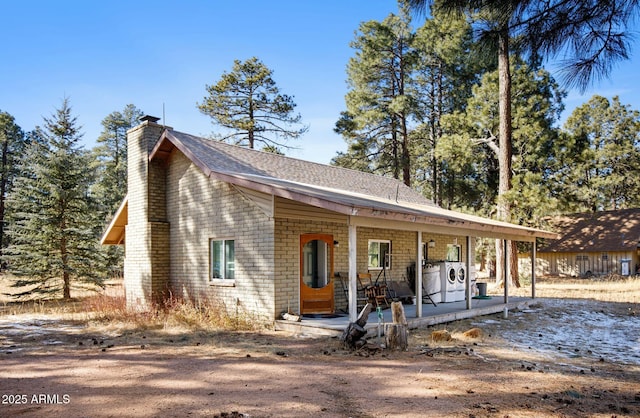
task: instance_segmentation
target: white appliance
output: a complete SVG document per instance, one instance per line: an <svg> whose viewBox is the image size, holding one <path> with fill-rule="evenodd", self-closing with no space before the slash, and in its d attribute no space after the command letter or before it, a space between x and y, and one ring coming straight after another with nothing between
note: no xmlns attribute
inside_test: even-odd
<svg viewBox="0 0 640 418"><path fill-rule="evenodd" d="M461 262L457 263L452 263L456 265L456 282L455 301L464 301L466 298L465 292L466 288L466 282L467 276L466 265Z"/></svg>
<svg viewBox="0 0 640 418"><path fill-rule="evenodd" d="M425 295L423 295L423 301L427 300L426 295L429 295L432 301L436 304L442 302L442 285L440 269L437 265L433 267L428 267L423 270L423 291Z"/></svg>
<svg viewBox="0 0 640 418"><path fill-rule="evenodd" d="M453 302L457 301L458 294L457 271L457 262L444 262L440 264L441 286L441 302Z"/></svg>

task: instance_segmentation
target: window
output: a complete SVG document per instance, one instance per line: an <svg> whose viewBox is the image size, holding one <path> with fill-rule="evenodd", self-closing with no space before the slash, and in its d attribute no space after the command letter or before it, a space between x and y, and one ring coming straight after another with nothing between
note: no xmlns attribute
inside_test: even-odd
<svg viewBox="0 0 640 418"><path fill-rule="evenodd" d="M391 241L387 240L368 240L368 268L373 270L378 269L382 269L384 264L385 269L391 269Z"/></svg>
<svg viewBox="0 0 640 418"><path fill-rule="evenodd" d="M235 280L235 240L220 240L210 239L210 279Z"/></svg>
<svg viewBox="0 0 640 418"><path fill-rule="evenodd" d="M461 260L461 248L459 245L453 244L448 244L447 247L446 261L456 262L460 262Z"/></svg>

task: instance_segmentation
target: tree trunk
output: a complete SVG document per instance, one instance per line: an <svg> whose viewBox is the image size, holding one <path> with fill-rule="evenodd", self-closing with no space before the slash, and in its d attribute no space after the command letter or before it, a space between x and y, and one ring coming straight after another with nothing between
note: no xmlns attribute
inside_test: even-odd
<svg viewBox="0 0 640 418"><path fill-rule="evenodd" d="M393 324L387 324L385 327L385 342L388 349L405 351L408 346L407 322L404 311L403 306L401 302L392 302L391 307Z"/></svg>
<svg viewBox="0 0 640 418"><path fill-rule="evenodd" d="M8 161L8 143L9 139L7 137L3 143L2 152L2 157L1 161L2 165L0 172L1 177L0 178L0 259L3 255L4 243L4 228L5 224L4 220L5 216L5 196L7 191L8 173L9 171L7 167Z"/></svg>
<svg viewBox="0 0 640 418"><path fill-rule="evenodd" d="M499 101L499 152L498 156L499 168L499 182L497 204L497 216L499 220L509 222L511 214L511 206L505 195L511 190L512 170L512 128L511 105L511 78L509 62L509 32L507 27L500 31L498 43ZM502 281L504 266L504 247L501 240L496 240L496 284L503 285ZM515 284L519 284L517 266L517 253L513 250L515 243L508 242L508 246L512 249L510 253L509 267L510 273L507 277Z"/></svg>
<svg viewBox="0 0 640 418"><path fill-rule="evenodd" d="M345 346L352 349L356 349L363 346L367 343L363 338L367 332L365 328L368 318L368 316L371 312L374 306L368 302L360 313L356 322L351 322L343 332L341 339Z"/></svg>

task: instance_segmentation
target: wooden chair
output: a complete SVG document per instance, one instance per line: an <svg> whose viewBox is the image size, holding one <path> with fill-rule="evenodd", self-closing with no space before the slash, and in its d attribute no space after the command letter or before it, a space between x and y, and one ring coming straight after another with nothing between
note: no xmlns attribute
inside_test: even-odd
<svg viewBox="0 0 640 418"><path fill-rule="evenodd" d="M365 293L365 289L361 282L359 275L358 276L358 282L356 298L357 304L357 309L359 312L361 308L364 307L369 300ZM346 307L343 311L347 314L349 309L348 303L349 297L348 283L347 283L339 272L334 275L338 279L341 284L347 303Z"/></svg>
<svg viewBox="0 0 640 418"><path fill-rule="evenodd" d="M387 297L387 286L385 283L377 284L372 283L372 275L369 273L359 273L357 276L359 285L363 290L368 302L373 304L375 307L381 306L388 307L389 303ZM363 281L368 281L368 283L363 283Z"/></svg>

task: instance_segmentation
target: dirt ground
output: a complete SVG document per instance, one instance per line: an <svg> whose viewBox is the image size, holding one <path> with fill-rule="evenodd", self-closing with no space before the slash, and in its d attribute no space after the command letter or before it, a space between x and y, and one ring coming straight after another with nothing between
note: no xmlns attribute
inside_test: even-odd
<svg viewBox="0 0 640 418"><path fill-rule="evenodd" d="M472 417L640 417L640 363L625 364L581 347L562 347L562 354L550 355L505 340L505 331L514 326L531 335L532 347L541 335L540 321L552 322L558 315L578 308L571 304L547 304L541 299L539 309L518 313L520 320L512 324L497 314L479 324L470 320L410 332L409 351L370 350L346 351L337 338L296 337L282 332L196 332L182 329L128 330L114 324L97 326L81 321L63 320L40 314L0 315L0 416L133 417L195 416L222 417L423 417L427 416ZM589 307L627 321L637 313L637 304L591 301ZM430 332L445 329L453 335L453 341L433 343ZM479 338L465 338L461 332L477 326L483 331ZM639 343L637 333L628 337Z"/></svg>

